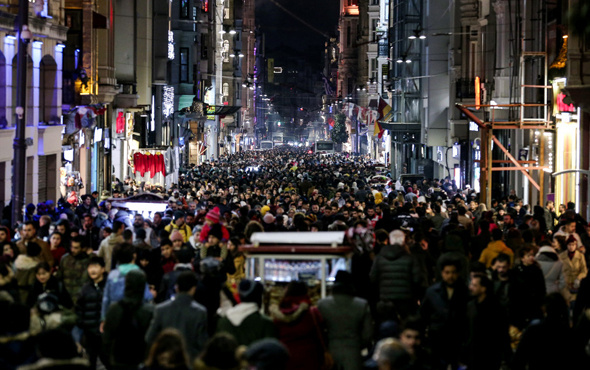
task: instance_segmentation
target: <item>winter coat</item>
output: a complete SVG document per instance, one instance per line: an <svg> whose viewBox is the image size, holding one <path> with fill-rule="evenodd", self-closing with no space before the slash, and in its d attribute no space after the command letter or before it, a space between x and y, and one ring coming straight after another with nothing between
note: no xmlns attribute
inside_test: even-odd
<svg viewBox="0 0 590 370"><path fill-rule="evenodd" d="M105 268L107 272L111 272L112 263L113 251L116 245L123 243L123 236L113 233L101 242L98 251L98 256L103 258L105 262Z"/></svg>
<svg viewBox="0 0 590 370"><path fill-rule="evenodd" d="M562 252L559 256L563 264L563 272L565 276L565 281L568 286L573 286L576 280L580 282L588 273L585 259L583 254L577 250L576 250L572 259L568 258L568 252L566 251Z"/></svg>
<svg viewBox="0 0 590 370"><path fill-rule="evenodd" d="M142 302L146 280L145 273L135 270L129 272L129 276L124 279L127 283L124 288L124 297L109 307L105 319L103 337L102 336L104 350L109 356L108 362L112 367L131 368L137 367L146 358L147 347L145 341L145 336L153 316L153 306Z"/></svg>
<svg viewBox="0 0 590 370"><path fill-rule="evenodd" d="M106 283L106 274L101 281L97 284L92 281L87 282L80 291L78 295L75 307L77 318L77 324L84 332L98 335L101 318L101 311L103 294Z"/></svg>
<svg viewBox="0 0 590 370"><path fill-rule="evenodd" d="M541 268L535 264L528 266L521 264L515 267L511 272L510 276L509 295L509 316L510 324L522 329L533 319L542 317L541 307L543 303L546 293L545 280Z"/></svg>
<svg viewBox="0 0 590 370"><path fill-rule="evenodd" d="M469 298L469 293L465 284L459 281L455 284L452 297L449 299L447 288L443 282L438 282L428 288L422 301L420 308L420 315L428 329L429 339L433 350L433 354L436 358L443 359L447 362L452 363L458 360L459 352L465 333L465 321L467 305Z"/></svg>
<svg viewBox="0 0 590 370"><path fill-rule="evenodd" d="M418 289L421 285L424 279L421 267L400 245L386 245L375 258L370 273L370 279L372 283L377 283L379 287L379 297L381 301L387 301L408 300L417 299Z"/></svg>
<svg viewBox="0 0 590 370"><path fill-rule="evenodd" d="M192 359L196 358L202 351L208 338L207 325L207 313L206 308L193 300L193 297L187 294L177 294L175 299L167 301L156 306L153 319L147 332L145 339L148 346L152 344L159 333L166 328L173 328L179 330L184 339L188 353Z"/></svg>
<svg viewBox="0 0 590 370"><path fill-rule="evenodd" d="M41 248L41 253L39 256L39 260L42 262L47 262L50 266L54 266L54 260L50 250L49 246L46 242L36 237L30 241L38 244ZM19 249L20 255L26 255L26 245L25 241L21 239L16 244Z"/></svg>
<svg viewBox="0 0 590 370"><path fill-rule="evenodd" d="M226 311L226 316L222 317L218 322L217 328L217 332L226 332L234 336L239 345L243 345L248 346L252 343L260 339L269 338L277 338L277 334L276 329L271 319L259 312L259 308L257 303L241 303L233 307Z"/></svg>
<svg viewBox="0 0 590 370"><path fill-rule="evenodd" d="M17 281L15 277L15 273L11 267L7 265L7 274L5 275L0 274L0 292L3 291L7 292L16 301L20 300L19 294L18 285Z"/></svg>
<svg viewBox="0 0 590 370"><path fill-rule="evenodd" d="M563 264L559 258L559 256L552 247L548 246L540 247L538 254L536 255L536 259L540 266L545 279L546 293L549 294L562 291L566 287L563 269Z"/></svg>
<svg viewBox="0 0 590 370"><path fill-rule="evenodd" d="M290 353L290 360L287 365L287 370L306 369L312 370L316 369L320 369L323 362L323 352L320 339L317 333L321 333L319 326L322 322L320 313L315 307L310 308L310 303L308 299L302 300L294 300L286 304L284 300L280 307L276 305L271 306L270 313L274 321L278 334L278 339L283 343ZM313 314L311 310L316 310ZM317 328L315 322L317 322Z"/></svg>
<svg viewBox="0 0 590 370"><path fill-rule="evenodd" d="M32 286L35 281L35 268L37 264L41 262L41 259L37 257L30 257L25 254L21 254L15 259L16 277L17 282L20 292L20 302L24 304L27 302L28 294Z"/></svg>
<svg viewBox="0 0 590 370"><path fill-rule="evenodd" d="M101 313L101 317L104 318L110 306L114 303L123 299L126 287L125 284L125 278L128 272L140 269L136 264L122 264L116 269L110 272L108 276L103 295ZM152 301L153 297L146 282L144 289L144 302Z"/></svg>
<svg viewBox="0 0 590 370"><path fill-rule="evenodd" d="M317 305L327 327L327 346L334 359L336 369L349 370L358 370L362 369L362 358L361 353L362 349L368 346L372 337L372 322L368 302L364 299L344 294L333 294L335 295L320 300Z"/></svg>
<svg viewBox="0 0 590 370"><path fill-rule="evenodd" d="M62 257L57 274L57 276L64 284L66 289L69 293L75 304L75 299L77 299L78 294L83 285L88 281L88 276L87 269L90 259L87 253L81 252L75 256L67 254Z"/></svg>
<svg viewBox="0 0 590 370"><path fill-rule="evenodd" d="M27 306L32 307L35 305L39 296L44 293L50 293L56 296L60 305L66 308L72 308L73 305L71 296L67 291L63 283L56 278L55 276L51 276L47 282L43 286L36 278L28 295L27 302L26 301Z"/></svg>
<svg viewBox="0 0 590 370"><path fill-rule="evenodd" d="M498 255L502 253L508 255L511 260L511 265L514 261L514 252L509 248L506 245L502 240L496 240L498 241L493 241L489 243L487 247L483 250L479 259L479 262L486 264L486 268L490 268L492 264L493 259L495 259Z"/></svg>

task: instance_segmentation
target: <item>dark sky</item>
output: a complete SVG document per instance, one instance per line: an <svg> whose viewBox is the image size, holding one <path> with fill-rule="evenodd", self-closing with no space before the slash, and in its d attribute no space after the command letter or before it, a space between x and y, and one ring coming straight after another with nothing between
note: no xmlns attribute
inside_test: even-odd
<svg viewBox="0 0 590 370"><path fill-rule="evenodd" d="M333 35L336 29L339 13L339 0L274 0L296 16L289 14L275 5L272 0L256 0L256 23L260 26L266 37L266 50L270 51L280 45L285 44L302 52L312 48L314 54L321 53L326 38L300 21L295 17L298 17L325 34Z"/></svg>

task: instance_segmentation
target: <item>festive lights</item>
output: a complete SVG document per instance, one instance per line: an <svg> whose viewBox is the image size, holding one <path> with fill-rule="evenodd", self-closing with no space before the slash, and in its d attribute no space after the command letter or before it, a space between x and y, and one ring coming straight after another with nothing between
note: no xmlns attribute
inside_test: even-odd
<svg viewBox="0 0 590 370"><path fill-rule="evenodd" d="M174 34L173 32L169 30L168 33L168 58L169 60L173 60L175 59L174 40Z"/></svg>
<svg viewBox="0 0 590 370"><path fill-rule="evenodd" d="M163 87L163 114L167 117L168 117L173 113L174 109L174 97L175 95L173 86L167 86Z"/></svg>

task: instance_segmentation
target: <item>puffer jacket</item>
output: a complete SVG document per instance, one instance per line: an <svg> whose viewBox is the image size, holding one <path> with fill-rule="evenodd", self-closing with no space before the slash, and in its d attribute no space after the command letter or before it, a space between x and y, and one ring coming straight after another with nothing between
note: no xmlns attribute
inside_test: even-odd
<svg viewBox="0 0 590 370"><path fill-rule="evenodd" d="M70 254L67 254L63 256L61 261L57 276L63 282L66 289L74 301L78 295L79 291L88 279L87 269L89 262L89 255L81 251L78 255L74 256Z"/></svg>
<svg viewBox="0 0 590 370"><path fill-rule="evenodd" d="M102 280L97 285L92 281L88 282L83 286L78 295L75 309L77 318L77 325L86 332L99 335L99 328L101 320L101 311L104 288L105 288L107 278L106 273Z"/></svg>
<svg viewBox="0 0 590 370"><path fill-rule="evenodd" d="M565 278L563 272L563 264L560 260L558 255L552 247L548 246L544 246L539 249L537 256L536 254L536 259L540 266L544 275L547 294L558 292L561 292L564 287L565 289Z"/></svg>
<svg viewBox="0 0 590 370"><path fill-rule="evenodd" d="M16 258L15 262L16 274L16 278L20 293L20 300L23 304L27 302L28 294L32 286L35 281L35 266L42 261L39 257L30 257L26 255L21 254Z"/></svg>
<svg viewBox="0 0 590 370"><path fill-rule="evenodd" d="M422 270L414 258L399 245L386 245L376 257L370 272L370 279L372 283L378 283L380 301L410 300L418 298L421 293L420 288L424 279Z"/></svg>

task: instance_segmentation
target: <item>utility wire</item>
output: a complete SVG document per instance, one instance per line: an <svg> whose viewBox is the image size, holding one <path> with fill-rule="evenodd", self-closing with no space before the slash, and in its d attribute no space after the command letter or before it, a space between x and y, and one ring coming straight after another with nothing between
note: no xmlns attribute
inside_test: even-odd
<svg viewBox="0 0 590 370"><path fill-rule="evenodd" d="M269 0L279 8L300 22L314 31L320 34L326 38L329 38L329 35L328 35L302 19L298 16L287 9L275 0Z"/></svg>

